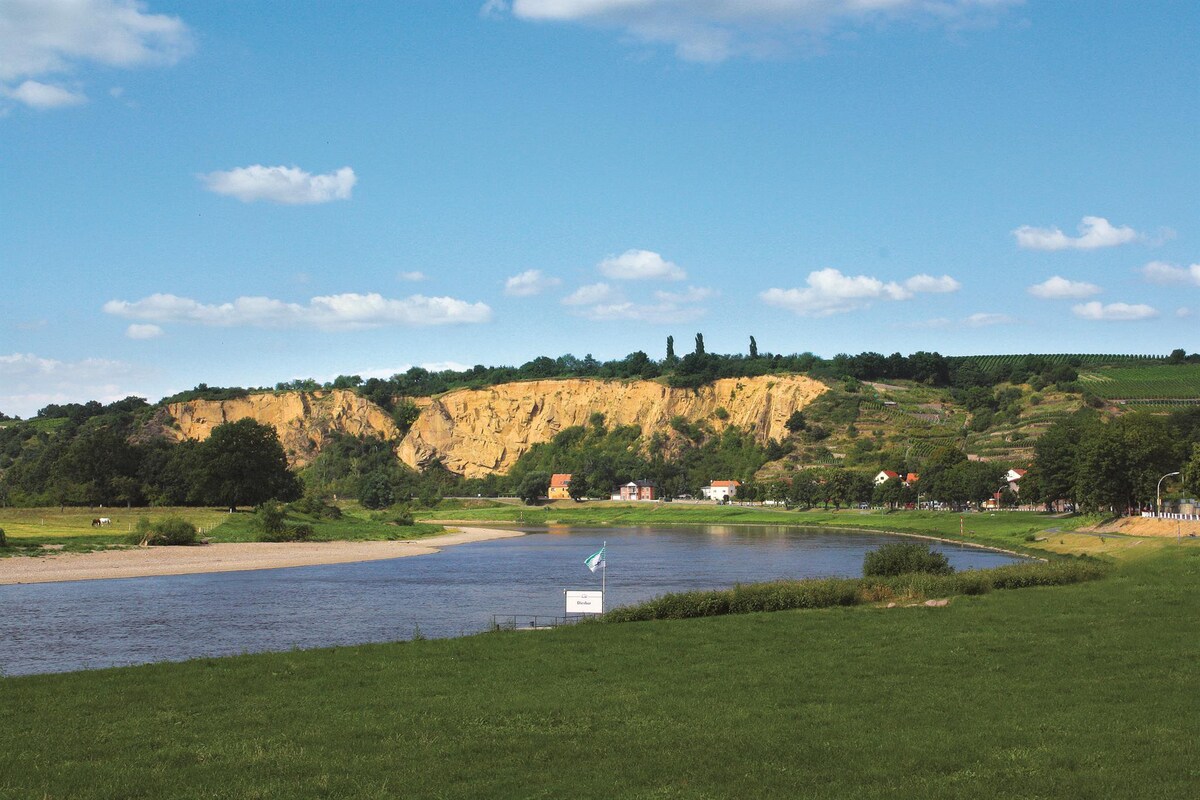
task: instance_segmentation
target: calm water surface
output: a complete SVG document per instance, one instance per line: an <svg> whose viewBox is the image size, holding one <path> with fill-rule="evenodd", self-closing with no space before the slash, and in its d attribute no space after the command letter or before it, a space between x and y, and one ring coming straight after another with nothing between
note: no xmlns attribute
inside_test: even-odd
<svg viewBox="0 0 1200 800"><path fill-rule="evenodd" d="M713 588L773 579L860 575L865 551L900 537L813 529L741 526L677 526L663 528L527 528L528 536L451 547L432 555L360 563L228 573L6 586L0 586L0 675L55 672L201 657L409 639L418 631L429 638L477 633L490 626L493 614L563 615L563 589L600 589L600 574L591 574L581 562L608 541L607 606L626 605L672 591ZM1019 560L999 552L935 543L957 569L987 568Z"/></svg>

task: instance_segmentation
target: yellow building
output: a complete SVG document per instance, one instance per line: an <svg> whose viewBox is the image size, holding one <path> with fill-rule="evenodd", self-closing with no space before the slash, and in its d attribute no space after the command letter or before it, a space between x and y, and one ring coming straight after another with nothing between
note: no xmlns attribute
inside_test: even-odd
<svg viewBox="0 0 1200 800"><path fill-rule="evenodd" d="M557 473L552 475L548 493L549 499L553 500L564 499L570 499L569 489L572 475L568 473Z"/></svg>

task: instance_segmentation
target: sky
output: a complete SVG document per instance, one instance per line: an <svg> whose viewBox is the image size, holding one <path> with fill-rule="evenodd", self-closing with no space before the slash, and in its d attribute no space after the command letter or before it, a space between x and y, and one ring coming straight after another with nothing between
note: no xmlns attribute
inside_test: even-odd
<svg viewBox="0 0 1200 800"><path fill-rule="evenodd" d="M251 0L0 0L0 411L28 417L49 403L160 397L198 385L268 386L296 378L385 377L417 364L431 369L522 363L540 355L619 358L638 349L661 359L669 334L683 354L702 331L708 352L745 352L751 335L764 352L1123 353L1200 349L1200 7L1191 1L971 0L434 0L274 3Z"/></svg>

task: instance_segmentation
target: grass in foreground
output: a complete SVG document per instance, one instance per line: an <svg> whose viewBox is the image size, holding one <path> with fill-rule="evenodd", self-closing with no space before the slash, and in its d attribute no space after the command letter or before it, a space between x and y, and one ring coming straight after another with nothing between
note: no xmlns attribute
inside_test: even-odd
<svg viewBox="0 0 1200 800"><path fill-rule="evenodd" d="M1125 564L1103 581L958 598L948 608L844 608L500 634L0 680L0 751L6 753L0 797L78 798L529 797L1095 798L1192 796L1200 776L1200 694L1194 690L1200 661L1200 548L1183 545Z"/></svg>

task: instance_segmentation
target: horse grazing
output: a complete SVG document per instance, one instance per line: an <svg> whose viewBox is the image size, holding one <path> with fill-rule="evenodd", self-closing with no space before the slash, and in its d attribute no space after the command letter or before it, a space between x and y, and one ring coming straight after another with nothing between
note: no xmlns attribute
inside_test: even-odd
<svg viewBox="0 0 1200 800"><path fill-rule="evenodd" d="M111 524L111 519L106 517L102 517L100 518L94 518L91 523L92 527L96 527L107 526Z"/></svg>

